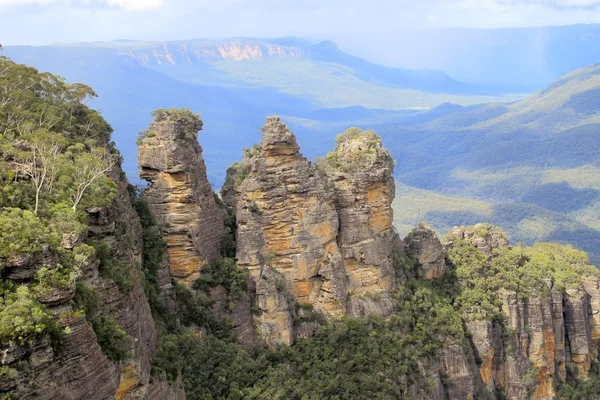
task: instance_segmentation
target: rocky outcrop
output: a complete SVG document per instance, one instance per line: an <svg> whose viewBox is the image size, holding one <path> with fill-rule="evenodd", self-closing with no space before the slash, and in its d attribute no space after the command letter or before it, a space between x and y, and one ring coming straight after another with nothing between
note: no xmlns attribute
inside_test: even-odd
<svg viewBox="0 0 600 400"><path fill-rule="evenodd" d="M335 206L334 195L325 176L309 161L301 155L295 137L277 117L269 117L263 131L263 138L261 144L248 152L242 163L230 169L223 196L233 208L237 223L236 243L238 264L247 268L255 279L260 279L262 266L269 265L283 276L294 298L301 303L309 303L329 315L341 316L345 313L347 287L343 261L337 242L339 221Z"/></svg>
<svg viewBox="0 0 600 400"><path fill-rule="evenodd" d="M415 258L418 263L418 272L420 276L426 279L434 279L442 277L446 270L446 248L442 244L435 232L425 224L421 224L410 232L408 236L404 239L404 243L409 253Z"/></svg>
<svg viewBox="0 0 600 400"><path fill-rule="evenodd" d="M505 248L509 246L508 238L505 233L494 229L490 224L480 223L482 224L477 224L472 227L474 229L467 229L459 227L455 227L450 234L450 237L456 240L464 240L470 243L491 257L493 249L501 248Z"/></svg>
<svg viewBox="0 0 600 400"><path fill-rule="evenodd" d="M126 290L117 286L113 280L99 273L100 260L92 259L82 271L81 283L95 291L98 297L95 312L113 318L126 335L127 357L120 362L113 362L106 357L91 326L92 315L81 314L73 303L74 287L63 290L54 290L48 295L39 297L56 318L64 332L62 344L57 349L48 337L42 337L30 345L20 346L13 344L0 350L2 354L1 364L18 372L11 389L18 398L63 399L100 399L113 398L118 399L145 398L162 399L173 398L175 391L170 389L162 391L160 396L149 397L151 363L155 354L157 338L153 317L143 289L141 274L141 261L142 241L141 228L137 215L131 206L126 182L119 179L121 169L114 169L112 177L118 184L118 196L110 206L89 210L89 232L86 239L99 243L105 243L112 261L128 266L127 271L131 286ZM54 268L58 258L45 254L45 264L33 263L23 267L25 271L35 271L43 266ZM72 250L72 241L62 243L66 250ZM161 384L159 379L153 384Z"/></svg>
<svg viewBox="0 0 600 400"><path fill-rule="evenodd" d="M317 167L301 155L294 134L276 117L268 117L264 128L261 144L247 151L243 161L230 168L222 194L224 201L232 207L237 221L236 239L238 264L248 269L257 282L258 299L271 299L265 302L263 320L271 318L263 332L284 332L293 318L283 316L291 304L285 304L279 293L267 288L262 281L266 265L282 276L294 300L302 304L310 304L319 312L334 318L348 315L356 317L373 314L388 315L393 309L389 294L396 284L392 262L392 252L400 243L392 224L391 204L395 190L392 176L393 161L375 133L353 129L339 136L336 149ZM274 335L286 343L295 336L291 332ZM277 315L267 317L272 312Z"/></svg>
<svg viewBox="0 0 600 400"><path fill-rule="evenodd" d="M166 241L169 264L171 275L180 282L188 286L198 277L203 267L220 256L221 242L224 232L224 212L217 206L211 186L208 180L200 146L197 141L197 133L202 127L202 122L192 112L181 110L158 111L148 131L142 134L138 148L138 162L140 169L140 176L152 184L143 192L143 197L162 231Z"/></svg>
<svg viewBox="0 0 600 400"><path fill-rule="evenodd" d="M380 138L372 131L364 131L358 128L351 128L336 138L336 147L321 163L332 183L334 190L336 208L340 223L338 242L343 256L344 268L348 277L347 291L348 295L347 314L354 317L372 314L386 315L392 312L392 303L388 295L395 285L395 277L392 262L392 252L399 240L393 225L393 211L391 206L395 195L395 187L392 175L394 163L388 151L383 148Z"/></svg>
<svg viewBox="0 0 600 400"><path fill-rule="evenodd" d="M584 275L580 286L564 289L555 288L551 278L545 280L545 287L534 289L526 296L513 290L502 289L497 293L505 319L504 327L496 320L478 320L466 315L467 323L480 364L481 378L490 391L500 390L510 399L552 399L556 398L557 382L564 381L568 370L584 379L588 376L592 361L597 361L598 332L597 327L600 310L599 291L600 280L597 275ZM472 229L455 228L450 235L450 240L465 240L489 256L494 257L493 250L510 246L503 232L493 231L489 225L481 224Z"/></svg>

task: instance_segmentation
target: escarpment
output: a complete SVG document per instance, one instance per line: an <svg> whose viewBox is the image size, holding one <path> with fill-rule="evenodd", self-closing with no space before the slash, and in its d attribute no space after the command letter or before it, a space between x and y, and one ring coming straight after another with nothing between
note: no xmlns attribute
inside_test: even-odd
<svg viewBox="0 0 600 400"><path fill-rule="evenodd" d="M224 212L217 206L212 189L207 177L201 148L197 141L197 133L202 127L202 122L188 110L158 110L155 114L155 118L148 131L142 133L138 144L138 162L140 169L140 176L152 184L143 193L143 197L165 236L170 270L172 276L182 283L188 286L197 278L203 267L220 256L221 243L224 232Z"/></svg>
<svg viewBox="0 0 600 400"><path fill-rule="evenodd" d="M463 308L466 325L471 333L476 355L480 362L481 378L491 391L501 391L509 399L554 399L561 384L569 374L587 378L592 364L598 361L598 316L600 312L598 297L599 278L596 268L587 266L589 261L585 254L569 247L550 244L537 244L530 248L511 248L504 233L491 230L488 225L478 225L471 229L456 228L448 236L451 255L463 254L468 247L475 248L485 255L481 260L491 267L482 283L494 289L493 296L479 300L501 305L498 311L493 317L489 308L487 316L481 313L481 304ZM470 296L477 295L477 288L468 289ZM458 268L459 281L464 270Z"/></svg>
<svg viewBox="0 0 600 400"><path fill-rule="evenodd" d="M40 301L57 321L57 331L50 336L44 335L29 343L10 342L7 346L2 345L2 366L9 372L1 378L0 393L7 390L18 398L61 399L106 399L183 399L183 389L160 379L150 379L151 365L155 355L157 339L153 316L144 291L141 267L142 251L142 234L138 217L131 205L126 181L122 180L120 167L115 167L109 177L118 184L116 198L109 205L87 209L89 231L65 234L59 248L46 247L44 259L31 259L5 266L18 284L29 284L31 292L38 293ZM72 278L65 284L60 284L53 278L42 284L39 277L42 271L60 271L65 260L74 260L81 276L76 280ZM60 335L58 341L52 335Z"/></svg>
<svg viewBox="0 0 600 400"><path fill-rule="evenodd" d="M302 156L294 135L278 117L267 117L261 143L246 151L243 160L230 167L221 200L211 191L196 134L203 123L190 110L158 110L149 130L139 136L140 175L151 184L142 190L128 185L120 169L117 152L109 145L110 127L95 133L105 139L96 142L76 132L87 120L65 128L69 135L49 135L49 143L57 143L62 163L54 180L32 197L36 168L31 162L38 134L0 146L0 180L14 196L0 196L0 397L55 399L225 399L338 398L349 399L547 399L598 396L600 327L600 274L590 264L586 254L568 246L545 243L511 246L505 234L487 224L456 228L442 240L423 222L401 241L393 227L394 163L375 132L352 128L338 136L334 150L314 164ZM105 166L89 193L73 203L72 182L87 163Z"/></svg>

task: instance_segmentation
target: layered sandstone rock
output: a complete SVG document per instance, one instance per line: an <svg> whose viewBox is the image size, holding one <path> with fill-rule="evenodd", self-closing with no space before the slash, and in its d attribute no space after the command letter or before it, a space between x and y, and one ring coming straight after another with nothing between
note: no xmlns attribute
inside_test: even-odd
<svg viewBox="0 0 600 400"><path fill-rule="evenodd" d="M543 400L556 398L557 381L565 381L567 369L583 378L588 376L592 361L597 361L598 327L600 308L600 279L594 275L585 275L582 280L583 284L579 287L560 289L553 287L554 283L549 279L545 282L546 288L534 289L527 297L512 290L501 289L497 294L502 304L502 311L506 318L505 328L497 321L475 320L466 315L467 326L472 335L472 340L481 363L480 368L481 378L490 390L501 390L510 399L530 399ZM491 230L489 225L476 225L473 230L454 228L450 238L466 240L492 258L494 249L509 246L505 234Z"/></svg>
<svg viewBox="0 0 600 400"><path fill-rule="evenodd" d="M42 337L30 345L20 346L13 344L0 350L2 355L1 364L18 371L18 375L10 388L17 398L62 399L104 399L108 398L125 399L153 399L184 398L177 389L157 380L151 385L150 377L151 364L155 354L157 338L154 322L141 280L141 260L142 242L141 227L137 215L131 206L126 182L119 179L120 169L116 168L112 175L118 186L118 197L110 206L89 210L89 239L107 244L111 260L129 266L131 290L122 290L110 278L101 276L99 272L100 260L93 259L82 271L81 283L95 291L99 297L96 312L113 318L127 335L125 340L129 351L126 359L118 363L109 360L104 354L90 325L91 315L82 315L77 312L73 303L74 287L60 291L55 290L39 299L47 306L66 332L60 349L54 349L48 337ZM14 272L23 283L33 275L26 275L44 266L54 268L58 258L46 253L44 265L36 262L22 266L26 274ZM155 396L148 395L152 385L162 385L163 390ZM62 243L66 250L71 250L71 242Z"/></svg>
<svg viewBox="0 0 600 400"><path fill-rule="evenodd" d="M274 332L275 341L287 342L293 339L294 333L286 331L292 318L283 311L293 305L284 303L279 292L261 282L266 266L282 276L294 300L301 304L309 304L329 317L360 316L375 314L386 315L392 311L392 302L389 294L396 284L391 255L400 243L392 223L393 218L391 205L394 195L393 162L388 152L382 147L379 137L372 132L353 129L339 136L336 148L317 167L301 155L293 133L276 117L268 117L264 128L261 144L247 151L243 161L230 168L222 193L224 201L232 207L237 221L237 256L239 265L248 268L257 282L258 300L263 299L264 313L260 322L263 333ZM307 325L300 335L305 335L313 329Z"/></svg>
<svg viewBox="0 0 600 400"><path fill-rule="evenodd" d="M143 194L150 210L160 226L168 246L167 251L171 275L187 286L198 277L202 268L219 257L222 237L224 232L224 212L217 206L211 186L207 178L205 165L202 156L202 150L197 141L197 133L202 127L202 122L194 115L186 111L160 111L147 132L142 135L138 150L138 162L140 169L140 176L152 184Z"/></svg>
<svg viewBox="0 0 600 400"><path fill-rule="evenodd" d="M395 187L392 175L394 162L388 151L383 148L380 138L372 131L364 131L358 128L351 128L336 138L336 147L321 163L333 185L335 196L335 203L340 223L338 242L344 259L344 266L348 279L348 298L347 313L354 317L372 314L389 314L393 310L389 294L395 285L395 278L392 262L392 250L397 246L398 238L393 225L393 213L391 205L395 195Z"/></svg>
<svg viewBox="0 0 600 400"><path fill-rule="evenodd" d="M442 277L446 270L446 249L442 244L437 235L433 230L426 225L422 224L412 230L404 240L405 245L410 254L417 260L419 269L418 271L420 276L426 279L434 279Z"/></svg>
<svg viewBox="0 0 600 400"><path fill-rule="evenodd" d="M467 229L456 227L452 230L450 236L455 239L467 241L485 253L491 256L494 249L499 248L504 248L509 246L508 238L504 232L494 230L490 224L481 223L473 226L473 229Z"/></svg>
<svg viewBox="0 0 600 400"><path fill-rule="evenodd" d="M268 265L282 275L297 302L313 304L317 309L331 315L341 316L345 313L347 286L342 257L337 242L339 222L335 207L334 196L327 179L314 165L300 154L295 137L277 117L269 117L263 130L262 143L247 153L242 163L230 169L229 176L223 191L223 197L233 208L237 222L236 242L238 263L241 267L247 267L254 278L258 280L261 276L262 266Z"/></svg>

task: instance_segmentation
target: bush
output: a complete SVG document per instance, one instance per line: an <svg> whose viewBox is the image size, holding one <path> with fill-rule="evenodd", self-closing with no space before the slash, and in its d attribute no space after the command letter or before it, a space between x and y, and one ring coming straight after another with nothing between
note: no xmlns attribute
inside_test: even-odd
<svg viewBox="0 0 600 400"><path fill-rule="evenodd" d="M78 281L76 285L76 291L73 299L77 308L84 311L88 322L90 323L96 335L98 343L102 349L103 353L111 360L118 361L125 359L129 353L125 342L127 334L117 323L113 317L102 314L101 305L101 299L99 293L82 281Z"/></svg>
<svg viewBox="0 0 600 400"><path fill-rule="evenodd" d="M238 267L233 258L222 258L210 264L202 270L202 274L193 284L194 289L206 292L212 287L223 286L227 289L232 306L246 291L246 287L249 274L247 269Z"/></svg>
<svg viewBox="0 0 600 400"><path fill-rule="evenodd" d="M128 355L128 349L125 342L126 333L117 323L114 318L104 315L100 315L92 320L92 326L97 337L97 341L107 358L114 361L120 361L125 359Z"/></svg>
<svg viewBox="0 0 600 400"><path fill-rule="evenodd" d="M29 254L34 255L42 252L42 246L45 244L56 246L58 242L58 237L50 233L47 228L33 212L14 208L9 208L0 212L0 257L7 257L16 256L22 254Z"/></svg>
<svg viewBox="0 0 600 400"><path fill-rule="evenodd" d="M20 345L25 345L32 342L36 338L46 334L55 334L59 329L57 324L48 311L47 308L37 301L27 286L19 284L13 292L10 287L0 290L0 345L6 345L10 342L14 342Z"/></svg>
<svg viewBox="0 0 600 400"><path fill-rule="evenodd" d="M114 260L111 254L109 246L103 242L95 242L93 246L100 261L99 271L101 276L104 278L111 279L119 288L122 292L128 292L132 290L134 286L133 268L129 266Z"/></svg>

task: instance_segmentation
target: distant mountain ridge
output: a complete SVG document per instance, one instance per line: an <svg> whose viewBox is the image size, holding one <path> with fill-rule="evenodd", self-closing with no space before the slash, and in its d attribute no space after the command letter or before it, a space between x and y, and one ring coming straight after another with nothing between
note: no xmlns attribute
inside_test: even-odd
<svg viewBox="0 0 600 400"><path fill-rule="evenodd" d="M103 43L86 43L64 44L58 46L81 48L102 48L115 50L117 54L131 57L147 67L159 69L176 77L182 78L180 73L169 71L169 67L189 66L206 67L221 62L233 62L299 60L336 64L352 69L358 78L376 84L400 88L415 89L438 93L475 94L490 94L486 88L456 81L443 72L434 70L420 70L388 67L374 64L363 59L343 52L333 41L316 42L308 39L291 37L272 39L237 38L217 40L197 40L154 42L132 41L123 40Z"/></svg>

